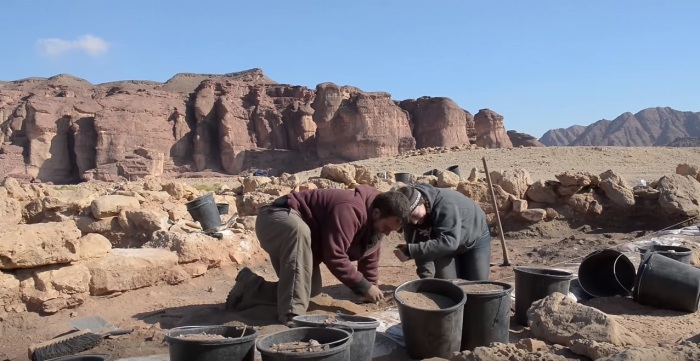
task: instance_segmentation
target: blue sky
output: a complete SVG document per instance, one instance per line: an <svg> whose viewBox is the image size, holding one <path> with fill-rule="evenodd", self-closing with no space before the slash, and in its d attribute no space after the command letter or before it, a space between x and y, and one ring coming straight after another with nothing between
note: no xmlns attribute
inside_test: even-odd
<svg viewBox="0 0 700 361"><path fill-rule="evenodd" d="M0 80L14 80L32 76L46 77L65 72L95 83L129 79L164 81L179 72L224 73L258 67L277 82L310 86L329 81L343 85L353 85L367 91L388 91L397 100L427 96L448 96L473 114L482 108L491 108L505 117L505 127L539 137L549 129L613 118L626 111L636 112L646 107L669 106L679 110L700 111L700 21L700 1L600 0L423 1L409 0L190 1L2 0L3 20L0 41L4 56L0 57Z"/></svg>

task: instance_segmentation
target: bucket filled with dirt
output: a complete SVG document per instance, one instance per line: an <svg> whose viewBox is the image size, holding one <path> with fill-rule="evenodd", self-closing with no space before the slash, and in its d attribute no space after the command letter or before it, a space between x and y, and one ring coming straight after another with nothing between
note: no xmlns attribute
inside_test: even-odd
<svg viewBox="0 0 700 361"><path fill-rule="evenodd" d="M351 357L350 348L352 341L352 330L347 330L331 327L299 327L268 335L259 339L256 346L261 355L262 361L302 360L309 361L346 361L355 360Z"/></svg>
<svg viewBox="0 0 700 361"><path fill-rule="evenodd" d="M376 330L379 325L379 321L375 319L367 317L337 314L329 316L325 315L303 315L294 317L293 320L296 325L302 327L333 327L350 328L353 332L352 342L350 348L350 353L353 360L362 361L368 361L372 360L376 335Z"/></svg>
<svg viewBox="0 0 700 361"><path fill-rule="evenodd" d="M410 357L414 359L422 359L434 357L439 357L449 359L454 352L460 351L462 332L464 307L467 297L460 287L447 280L437 279L420 279L407 282L399 286L394 292L394 299L397 305L407 350Z"/></svg>
<svg viewBox="0 0 700 361"><path fill-rule="evenodd" d="M484 281L458 281L454 283L466 293L462 331L461 351L468 350L472 351L475 347L486 346L493 342L508 343L509 335L511 300L510 296L513 290L512 285L500 282Z"/></svg>
<svg viewBox="0 0 700 361"><path fill-rule="evenodd" d="M165 336L169 346L170 361L220 361L224 360L237 361L254 361L255 341L258 332L252 327L216 326L186 326L171 329Z"/></svg>

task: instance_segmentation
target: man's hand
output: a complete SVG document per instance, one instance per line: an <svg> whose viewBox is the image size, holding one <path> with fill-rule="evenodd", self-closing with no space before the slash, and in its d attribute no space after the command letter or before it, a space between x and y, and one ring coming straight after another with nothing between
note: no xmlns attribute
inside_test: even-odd
<svg viewBox="0 0 700 361"><path fill-rule="evenodd" d="M407 246L405 245L398 245L394 251L395 256L402 262L405 262L411 259L409 257L407 254Z"/></svg>
<svg viewBox="0 0 700 361"><path fill-rule="evenodd" d="M382 291L375 285L372 285L368 291L364 298L364 301L367 302L376 303L383 299L384 299L384 295Z"/></svg>

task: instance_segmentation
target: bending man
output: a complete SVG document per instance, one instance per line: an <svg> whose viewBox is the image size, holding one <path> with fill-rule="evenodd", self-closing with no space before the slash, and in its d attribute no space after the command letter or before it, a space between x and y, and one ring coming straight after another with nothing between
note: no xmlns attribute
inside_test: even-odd
<svg viewBox="0 0 700 361"><path fill-rule="evenodd" d="M394 253L403 262L414 259L417 267L417 273L420 278L461 279L475 281L488 279L490 273L491 241L489 229L484 211L471 199L455 190L439 188L426 184L413 186L404 186L397 190L408 197L410 204L410 216L408 224L404 228L404 238L408 244L398 246Z"/></svg>
<svg viewBox="0 0 700 361"><path fill-rule="evenodd" d="M323 189L291 193L260 209L256 222L256 233L262 247L268 254L280 282L268 282L247 268L242 269L236 278L236 283L226 300L226 309L242 310L261 304L277 305L279 322L289 325L294 316L306 313L310 298L319 294L322 286L319 263L323 262L337 279L366 301L377 302L383 298L383 293L377 288L381 237L401 228L409 213L408 199L400 192L381 193L373 187L360 185L353 190ZM358 261L357 269L352 263Z"/></svg>

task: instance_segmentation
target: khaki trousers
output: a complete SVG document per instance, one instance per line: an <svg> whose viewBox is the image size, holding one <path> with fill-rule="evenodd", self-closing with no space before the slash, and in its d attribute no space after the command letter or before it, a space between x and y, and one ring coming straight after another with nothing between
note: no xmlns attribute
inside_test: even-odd
<svg viewBox="0 0 700 361"><path fill-rule="evenodd" d="M289 315L301 315L306 313L311 298L321 293L322 282L319 264L314 265L311 244L311 233L309 227L301 218L297 211L282 207L269 205L261 208L256 219L256 233L262 248L267 252L273 267L279 279L279 282L266 282L271 284L258 288L259 292L264 292L259 297L277 305L279 319Z"/></svg>

